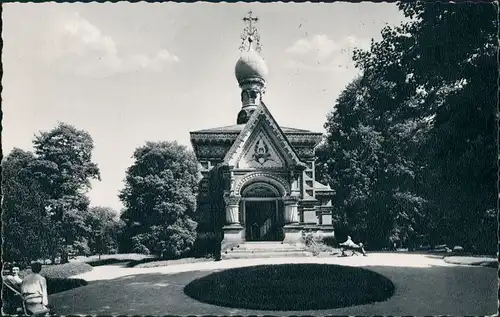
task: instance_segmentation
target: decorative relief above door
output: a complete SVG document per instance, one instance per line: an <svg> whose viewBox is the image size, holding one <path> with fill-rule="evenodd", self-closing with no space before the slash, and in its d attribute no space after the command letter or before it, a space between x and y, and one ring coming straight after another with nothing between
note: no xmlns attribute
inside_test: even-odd
<svg viewBox="0 0 500 317"><path fill-rule="evenodd" d="M284 161L279 155L277 151L272 143L266 135L262 132L260 132L255 139L248 148L245 153L243 157L238 164L239 168L278 168L284 166Z"/></svg>

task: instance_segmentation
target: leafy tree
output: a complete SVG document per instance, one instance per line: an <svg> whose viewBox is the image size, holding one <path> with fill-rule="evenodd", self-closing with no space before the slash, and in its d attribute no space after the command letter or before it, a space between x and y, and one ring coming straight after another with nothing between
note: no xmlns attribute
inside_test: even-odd
<svg viewBox="0 0 500 317"><path fill-rule="evenodd" d="M357 50L353 59L363 74L343 92L337 101L335 111L328 117L326 152L321 154L319 166L326 171L335 190L338 206L346 213L356 205L354 214L362 216L357 220L351 219L350 224L371 223L369 229L377 231L392 242L415 239L417 234L427 234L434 243L440 240L483 249L494 249L495 239L491 211L496 203L496 161L497 79L498 75L497 8L495 4L478 4L472 3L450 4L400 3L400 8L409 20L400 26L383 28L381 41L372 43L369 51Z"/></svg>
<svg viewBox="0 0 500 317"><path fill-rule="evenodd" d="M441 225L439 229L447 235L450 243L459 244L479 252L494 252L496 248L496 222L491 217L491 210L496 209L497 189L497 168L498 54L498 3L463 3L455 5L399 5L406 15L412 15L421 22L415 25L415 41L425 43L420 47L413 47L407 57L420 55L420 59L412 65L419 73L414 79L428 91L436 91L437 99L428 105L433 111L432 127L426 147L429 171L433 176L429 181L430 188L429 195L435 203Z"/></svg>
<svg viewBox="0 0 500 317"><path fill-rule="evenodd" d="M137 148L133 155L134 163L127 170L124 189L120 192L120 198L126 207L121 217L125 221L128 251L157 254L166 257L178 257L189 251L192 247L196 237L196 222L192 220L195 215L198 184L200 177L197 160L194 155L183 146L173 142L147 142L144 146Z"/></svg>
<svg viewBox="0 0 500 317"><path fill-rule="evenodd" d="M333 203L337 217L336 227L343 231L350 231L355 238L364 241L372 248L387 246L396 228L407 233L413 233L417 215L415 208L422 199L413 193L414 179L410 169L412 162L407 159L405 151L398 145L405 144L402 140L407 139L408 128L392 125L391 107L395 107L390 96L391 82L370 78L360 77L349 84L336 101L335 110L329 114L325 127L327 131L326 140L319 153L317 168L335 191ZM385 107L375 108L374 104L381 104ZM401 131L396 132L397 126Z"/></svg>
<svg viewBox="0 0 500 317"><path fill-rule="evenodd" d="M82 238L89 234L89 229L84 220L89 204L89 199L85 194L91 187L91 179L100 179L99 169L92 159L93 141L89 133L64 123L60 123L55 128L47 132L42 132L36 136L33 142L37 159L34 169L34 173L47 197L47 201L53 222L56 227L55 233L60 242L59 247L63 263L68 262L68 252L81 252L86 253L88 249L87 242Z"/></svg>
<svg viewBox="0 0 500 317"><path fill-rule="evenodd" d="M17 262L27 264L34 260L50 256L54 242L50 234L52 231L50 219L45 210L45 197L40 185L32 173L31 167L37 158L32 153L15 148L4 160L2 166L2 186L3 198L2 205L3 243L2 254L5 261Z"/></svg>
<svg viewBox="0 0 500 317"><path fill-rule="evenodd" d="M95 254L99 254L99 258L103 254L112 253L116 252L118 248L118 236L123 225L123 223L119 218L117 214L113 209L105 207L96 206L89 209L89 211L86 216L85 222L90 229L90 234L88 237L88 245L90 253Z"/></svg>

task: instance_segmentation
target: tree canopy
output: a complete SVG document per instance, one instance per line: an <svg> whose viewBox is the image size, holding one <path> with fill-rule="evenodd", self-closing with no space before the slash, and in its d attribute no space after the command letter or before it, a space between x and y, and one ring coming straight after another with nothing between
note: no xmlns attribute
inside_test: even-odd
<svg viewBox="0 0 500 317"><path fill-rule="evenodd" d="M496 205L496 162L498 50L497 33L497 4L462 3L454 4L417 2L399 4L399 8L409 20L396 27L385 27L382 31L382 40L372 43L369 50L356 50L353 59L362 74L341 93L326 122L327 137L319 155L318 170L336 191L335 200L336 213L345 214L344 219L349 228L374 247L381 247L395 242L408 245L416 242L418 235L429 243L442 242L464 245L471 249L492 251L496 242L494 225L491 218Z"/></svg>
<svg viewBox="0 0 500 317"><path fill-rule="evenodd" d="M133 248L128 251L152 253L169 257L178 257L190 250L196 238L196 223L194 219L196 208L196 200L200 175L198 168L198 163L194 154L175 142L148 142L143 146L137 148L133 155L134 163L126 171L125 188L121 191L120 196L125 208L121 217L126 223L126 238L125 248Z"/></svg>
<svg viewBox="0 0 500 317"><path fill-rule="evenodd" d="M99 169L92 160L93 140L87 132L64 123L60 123L50 131L38 133L33 140L34 153L14 149L3 161L2 180L4 199L2 206L5 233L7 234L4 245L4 251L15 261L61 257L63 262L68 261L68 253L86 254L90 252L88 244L92 231L86 220L90 199L85 195L90 188L90 179L100 179Z"/></svg>
<svg viewBox="0 0 500 317"><path fill-rule="evenodd" d="M28 263L33 259L41 258L50 251L52 239L47 233L51 232L50 220L45 209L45 202L46 198L42 190L40 185L33 176L31 169L36 158L31 152L27 152L16 148L5 158L2 167L2 186L3 200L2 204L3 260L8 261L22 263Z"/></svg>
<svg viewBox="0 0 500 317"><path fill-rule="evenodd" d="M85 222L90 228L91 234L89 237L88 246L91 254L100 254L118 253L118 246L119 236L122 232L124 224L119 218L118 212L108 207L95 206L88 209L86 216Z"/></svg>

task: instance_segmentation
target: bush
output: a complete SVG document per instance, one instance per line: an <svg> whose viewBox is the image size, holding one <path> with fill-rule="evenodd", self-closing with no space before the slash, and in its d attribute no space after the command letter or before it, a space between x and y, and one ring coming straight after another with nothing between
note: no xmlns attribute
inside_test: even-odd
<svg viewBox="0 0 500 317"><path fill-rule="evenodd" d="M322 249L322 243L323 237L320 235L311 232L305 233L303 231L302 237L304 244L305 242L306 250L310 252L314 255L312 256L317 256L321 253Z"/></svg>
<svg viewBox="0 0 500 317"><path fill-rule="evenodd" d="M325 237L319 232L302 232L302 240L306 246L306 250L310 252L315 256L318 256L322 252L329 252L333 251L336 241L334 237L330 236Z"/></svg>
<svg viewBox="0 0 500 317"><path fill-rule="evenodd" d="M76 262L72 262L64 264L56 265L47 265L42 267L41 275L47 278L56 279L62 279L70 277L76 275L92 271L92 266L86 263Z"/></svg>
<svg viewBox="0 0 500 317"><path fill-rule="evenodd" d="M192 256L197 257L204 257L208 255L214 255L217 249L217 244L221 244L214 232L208 232L206 233L200 233L197 237L193 246Z"/></svg>
<svg viewBox="0 0 500 317"><path fill-rule="evenodd" d="M324 239L321 241L326 245L333 248L333 247L337 247L338 244L335 237L330 236L322 238Z"/></svg>
<svg viewBox="0 0 500 317"><path fill-rule="evenodd" d="M132 238L132 242L133 246L132 251L139 254L150 255L151 253L149 249L143 244L140 241L138 236Z"/></svg>

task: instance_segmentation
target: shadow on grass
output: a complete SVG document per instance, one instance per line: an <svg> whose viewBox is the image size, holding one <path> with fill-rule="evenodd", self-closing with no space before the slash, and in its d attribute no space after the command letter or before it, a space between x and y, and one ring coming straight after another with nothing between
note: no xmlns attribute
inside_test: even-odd
<svg viewBox="0 0 500 317"><path fill-rule="evenodd" d="M47 291L49 295L65 291L76 288L82 286L84 286L88 284L88 282L82 279L70 278L46 278L47 284Z"/></svg>
<svg viewBox="0 0 500 317"><path fill-rule="evenodd" d="M130 260L126 265L126 267L131 268L136 266L140 264L148 263L153 262L154 262L162 260L154 256L154 258L147 258L139 260Z"/></svg>
<svg viewBox="0 0 500 317"><path fill-rule="evenodd" d="M197 300L202 302L225 307L277 311L299 311L338 308L371 303L386 300L394 294L394 285L389 279L375 272L360 268L335 265L313 264L285 264L283 265L265 265L241 268L231 269L211 274L191 282L184 289L185 294Z"/></svg>
<svg viewBox="0 0 500 317"><path fill-rule="evenodd" d="M93 267L95 267L107 265L118 264L122 263L125 264L125 263L133 261L134 260L124 259L109 258L107 259L96 260L85 262L88 264L92 266Z"/></svg>

